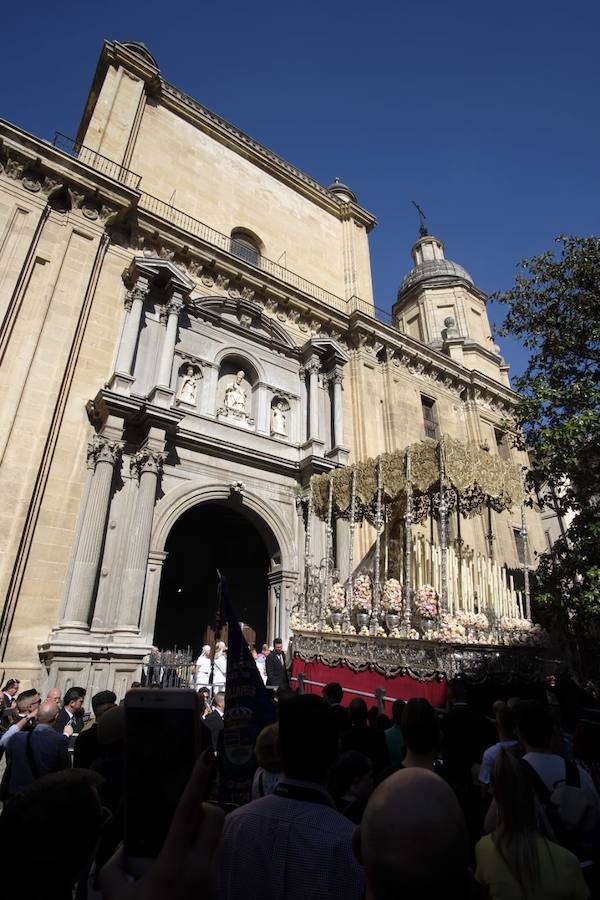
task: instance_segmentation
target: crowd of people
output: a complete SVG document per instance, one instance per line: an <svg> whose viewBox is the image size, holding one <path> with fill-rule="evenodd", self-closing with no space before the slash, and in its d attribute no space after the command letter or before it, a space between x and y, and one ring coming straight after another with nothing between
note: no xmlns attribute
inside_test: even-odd
<svg viewBox="0 0 600 900"><path fill-rule="evenodd" d="M227 647L224 641L216 641L214 654L210 645L204 645L192 671L191 684L196 690L211 689L215 693L225 689L227 668ZM263 682L268 688L290 687L289 674L286 667L285 655L281 638L275 638L272 650L268 644L263 644L259 653L254 644L250 644L249 648Z"/></svg>
<svg viewBox="0 0 600 900"><path fill-rule="evenodd" d="M1 846L35 846L37 865L25 872L15 866L3 878L8 896L65 898L102 896L110 900L208 897L229 900L401 900L492 898L496 900L580 900L597 897L600 856L600 723L591 711L579 717L561 715L560 706L516 698L495 702L486 715L469 703L468 687L462 680L449 683L447 708L435 710L426 699L395 700L387 716L380 703L369 707L362 696L346 697L340 683L325 684L321 695L292 692L281 643L277 640L265 660L274 659L265 673L277 682L277 721L260 731L255 746L255 769L250 802L224 810L217 801L218 763L227 697L220 683L199 684L202 722L211 737L179 805L163 850L149 872L135 884L127 876L119 846L123 836L125 710L110 690L92 696L92 717L84 713L85 690L73 686L62 697L55 687L43 698L35 689L23 690L14 678L5 685L2 697L0 752L5 753L0 828Z"/></svg>

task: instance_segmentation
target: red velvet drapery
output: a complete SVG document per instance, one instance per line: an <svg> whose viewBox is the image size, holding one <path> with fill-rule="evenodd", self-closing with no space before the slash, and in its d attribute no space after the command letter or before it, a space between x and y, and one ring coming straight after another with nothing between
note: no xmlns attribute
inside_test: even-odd
<svg viewBox="0 0 600 900"><path fill-rule="evenodd" d="M347 705L357 695L349 692L350 690L359 691L368 694L364 698L369 706L375 703L375 688L384 687L386 698L409 700L413 697L424 697L435 707L444 707L446 702L447 684L445 680L420 681L408 675L399 675L389 678L374 671L354 672L344 664L329 666L318 660L306 662L295 655L292 666L292 678L297 677L298 673L304 673L306 693L321 693L321 685L336 680L344 689L343 705ZM390 714L391 702L385 702L386 713ZM307 681L320 683L316 685L306 684Z"/></svg>

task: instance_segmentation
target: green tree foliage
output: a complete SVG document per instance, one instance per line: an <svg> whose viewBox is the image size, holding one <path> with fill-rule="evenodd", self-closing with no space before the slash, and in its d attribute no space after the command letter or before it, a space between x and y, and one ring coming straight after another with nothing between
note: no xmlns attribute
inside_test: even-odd
<svg viewBox="0 0 600 900"><path fill-rule="evenodd" d="M533 584L535 599L552 623L577 634L600 622L600 238L585 238L560 236L555 249L521 262L513 289L493 295L493 300L506 305L508 309L500 334L517 336L530 352L528 368L514 385L522 396L515 412L532 462L531 481L543 501L556 507L559 514L576 514L564 538L540 558Z"/></svg>

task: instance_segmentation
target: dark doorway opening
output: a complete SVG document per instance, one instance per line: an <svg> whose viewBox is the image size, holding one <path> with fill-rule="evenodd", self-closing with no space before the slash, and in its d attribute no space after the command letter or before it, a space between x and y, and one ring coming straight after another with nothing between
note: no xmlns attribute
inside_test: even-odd
<svg viewBox="0 0 600 900"><path fill-rule="evenodd" d="M258 647L266 640L267 630L269 553L257 529L244 515L228 506L207 502L194 507L179 518L168 537L165 549L168 553L163 569L153 643L161 649L185 648L189 645L196 657L205 639L206 629L215 625L218 570L226 577L230 596L239 620L255 629Z"/></svg>

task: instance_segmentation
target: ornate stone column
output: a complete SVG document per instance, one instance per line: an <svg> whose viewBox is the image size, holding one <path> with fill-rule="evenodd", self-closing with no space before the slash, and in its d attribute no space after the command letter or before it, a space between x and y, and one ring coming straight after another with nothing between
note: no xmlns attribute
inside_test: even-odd
<svg viewBox="0 0 600 900"><path fill-rule="evenodd" d="M131 469L139 476L139 484L137 500L133 521L133 529L129 537L129 547L125 565L115 629L118 632L138 632L152 527L156 494L165 455L146 446L131 458Z"/></svg>
<svg viewBox="0 0 600 900"><path fill-rule="evenodd" d="M341 369L336 368L330 376L330 383L332 384L333 400L333 419L334 433L332 443L332 447L343 447L344 442L343 425L343 405L342 390L343 374Z"/></svg>
<svg viewBox="0 0 600 900"><path fill-rule="evenodd" d="M81 529L61 627L87 631L89 625L98 569L100 564L110 499L110 494L115 464L119 458L121 451L121 445L102 436L95 436L90 445L89 457L94 469L91 479L85 514Z"/></svg>
<svg viewBox="0 0 600 900"><path fill-rule="evenodd" d="M314 357L305 365L305 370L309 377L309 440L314 441L320 441L319 414L319 387L318 378L320 370L320 366L318 358Z"/></svg>
<svg viewBox="0 0 600 900"><path fill-rule="evenodd" d="M148 291L148 279L139 277L133 288L126 293L125 306L127 313L120 344L115 369L117 373L131 375L143 308L144 300Z"/></svg>
<svg viewBox="0 0 600 900"><path fill-rule="evenodd" d="M183 300L180 294L176 293L165 306L165 313L167 317L166 328L161 355L157 379L157 386L170 388L171 374L176 341L179 315L183 306Z"/></svg>

